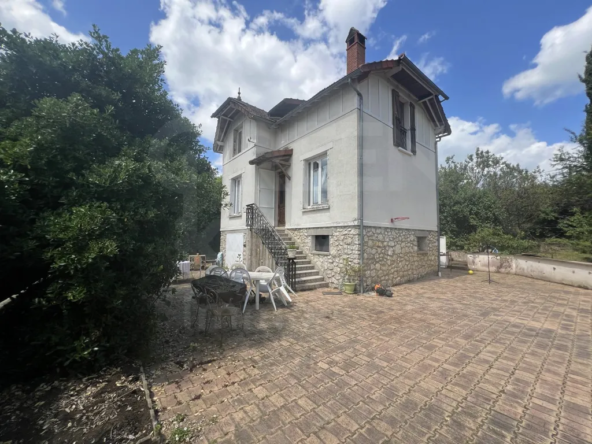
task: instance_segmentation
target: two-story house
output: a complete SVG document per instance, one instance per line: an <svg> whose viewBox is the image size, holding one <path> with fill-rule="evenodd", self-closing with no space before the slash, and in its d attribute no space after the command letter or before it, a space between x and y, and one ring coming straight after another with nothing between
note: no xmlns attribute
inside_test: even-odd
<svg viewBox="0 0 592 444"><path fill-rule="evenodd" d="M365 288L380 282L386 286L412 280L438 269L437 141L451 132L441 103L449 97L403 54L396 59L365 63L365 37L353 27L346 40L347 74L308 100L286 98L266 112L237 98L228 98L211 117L218 119L213 150L223 155L223 182L230 194L230 206L221 213L221 244L227 266L239 260L252 269L273 260L257 235L250 230L245 207L253 203L283 240L298 245L297 269L299 291L322 286L339 286L343 281L342 264L345 256L354 264L363 263Z"/></svg>

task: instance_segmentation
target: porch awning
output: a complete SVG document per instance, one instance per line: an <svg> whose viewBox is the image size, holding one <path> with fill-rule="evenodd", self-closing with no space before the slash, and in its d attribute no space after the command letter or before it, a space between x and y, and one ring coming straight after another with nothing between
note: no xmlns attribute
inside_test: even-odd
<svg viewBox="0 0 592 444"><path fill-rule="evenodd" d="M279 167L284 173L287 178L291 180L284 167L290 166L290 160L293 153L293 149L289 148L287 149L270 151L261 155L258 157L249 161L249 165L260 165L264 163L269 162Z"/></svg>

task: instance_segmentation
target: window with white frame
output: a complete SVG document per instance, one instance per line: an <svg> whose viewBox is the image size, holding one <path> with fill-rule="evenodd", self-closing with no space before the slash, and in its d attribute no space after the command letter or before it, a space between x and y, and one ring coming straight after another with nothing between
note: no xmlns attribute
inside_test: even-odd
<svg viewBox="0 0 592 444"><path fill-rule="evenodd" d="M242 149L242 125L240 125L240 126L234 129L233 136L233 156L237 155L237 154L241 153Z"/></svg>
<svg viewBox="0 0 592 444"><path fill-rule="evenodd" d="M231 203L230 211L230 215L240 215L242 211L242 179L241 175L231 179L230 196L230 205Z"/></svg>
<svg viewBox="0 0 592 444"><path fill-rule="evenodd" d="M311 207L328 204L328 160L326 154L307 161L307 206Z"/></svg>

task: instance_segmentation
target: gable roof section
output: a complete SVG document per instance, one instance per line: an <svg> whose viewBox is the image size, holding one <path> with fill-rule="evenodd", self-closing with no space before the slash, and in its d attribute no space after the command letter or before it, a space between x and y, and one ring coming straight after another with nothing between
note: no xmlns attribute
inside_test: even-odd
<svg viewBox="0 0 592 444"><path fill-rule="evenodd" d="M222 153L222 145L230 124L238 114L242 113L248 117L264 121L275 128L309 108L351 80L361 81L374 72L386 72L391 79L402 86L414 96L421 104L431 122L436 128L436 136L443 137L451 134L451 129L443 108L441 102L450 98L413 63L403 54L396 59L367 63L320 91L310 99L306 101L287 98L282 100L268 112L235 98L229 98L212 114L211 118L218 118L213 150L218 153Z"/></svg>
<svg viewBox="0 0 592 444"><path fill-rule="evenodd" d="M241 113L247 117L253 119L259 119L271 124L277 119L271 118L266 111L249 104L239 99L229 97L211 116L213 118L218 118L215 136L213 144L213 152L222 153L222 145L232 121Z"/></svg>
<svg viewBox="0 0 592 444"><path fill-rule="evenodd" d="M288 98L285 98L268 111L268 115L271 117L276 117L280 118L283 117L291 111L306 101L304 100Z"/></svg>
<svg viewBox="0 0 592 444"><path fill-rule="evenodd" d="M361 81L374 72L385 71L396 82L403 86L420 101L429 118L438 130L438 136L450 135L451 131L439 97L448 100L448 96L415 65L403 54L396 59L367 63L338 80L275 122L273 126L277 127L288 120L304 111L351 80Z"/></svg>

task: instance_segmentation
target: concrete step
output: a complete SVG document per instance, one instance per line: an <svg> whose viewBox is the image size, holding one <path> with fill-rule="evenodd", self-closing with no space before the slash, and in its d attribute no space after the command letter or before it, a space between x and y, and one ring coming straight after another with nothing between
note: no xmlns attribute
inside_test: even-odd
<svg viewBox="0 0 592 444"><path fill-rule="evenodd" d="M310 277L314 276L321 277L319 271L313 268L312 270L301 270L297 269L296 272L296 279L298 279L304 277Z"/></svg>
<svg viewBox="0 0 592 444"><path fill-rule="evenodd" d="M311 261L307 259L297 259L299 258L295 259L296 266L303 265L311 265Z"/></svg>
<svg viewBox="0 0 592 444"><path fill-rule="evenodd" d="M297 272L300 271L315 270L315 268L313 264L299 265L297 262L296 268Z"/></svg>
<svg viewBox="0 0 592 444"><path fill-rule="evenodd" d="M310 291L322 288L328 288L329 284L327 282L323 282L321 283L315 283L301 284L297 284L297 288L296 291L297 293L301 292Z"/></svg>
<svg viewBox="0 0 592 444"><path fill-rule="evenodd" d="M314 283L320 283L324 282L324 278L322 276L318 275L316 276L297 277L296 280L297 285L303 284Z"/></svg>

